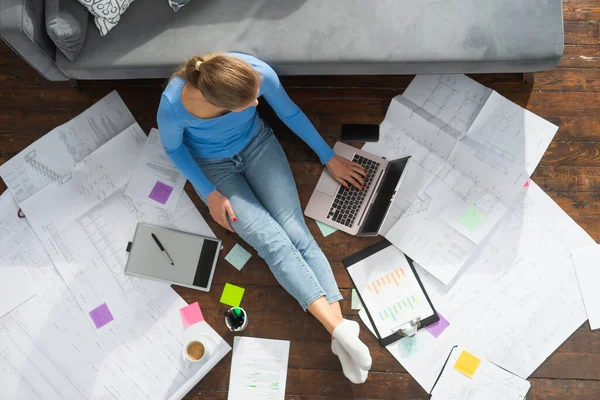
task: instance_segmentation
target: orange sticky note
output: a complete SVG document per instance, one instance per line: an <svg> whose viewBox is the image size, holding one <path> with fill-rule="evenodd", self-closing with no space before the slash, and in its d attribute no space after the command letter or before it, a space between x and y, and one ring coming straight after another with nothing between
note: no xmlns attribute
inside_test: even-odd
<svg viewBox="0 0 600 400"><path fill-rule="evenodd" d="M204 320L203 315L198 302L195 302L185 307L180 309L180 312L183 323L186 328Z"/></svg>
<svg viewBox="0 0 600 400"><path fill-rule="evenodd" d="M481 362L479 358L468 352L463 350L461 353L454 366L455 369L471 379L477 369Z"/></svg>

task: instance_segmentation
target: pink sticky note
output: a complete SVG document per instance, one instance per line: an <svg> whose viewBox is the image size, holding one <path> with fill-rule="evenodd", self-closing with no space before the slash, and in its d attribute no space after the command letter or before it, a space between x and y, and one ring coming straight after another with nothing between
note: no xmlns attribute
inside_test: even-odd
<svg viewBox="0 0 600 400"><path fill-rule="evenodd" d="M186 328L204 320L203 315L198 302L193 303L180 309L180 312L183 323Z"/></svg>
<svg viewBox="0 0 600 400"><path fill-rule="evenodd" d="M442 313L437 312L437 313L439 317L439 321L426 327L426 330L436 338L438 338L449 325L449 322L440 314Z"/></svg>
<svg viewBox="0 0 600 400"><path fill-rule="evenodd" d="M89 312L89 314L93 321L97 329L98 329L112 321L114 319L106 303L104 303L93 310Z"/></svg>
<svg viewBox="0 0 600 400"><path fill-rule="evenodd" d="M159 181L157 181L150 194L148 197L162 204L166 204L169 197L173 190L173 187Z"/></svg>
<svg viewBox="0 0 600 400"><path fill-rule="evenodd" d="M527 180L523 186L525 188L529 187L529 180Z"/></svg>

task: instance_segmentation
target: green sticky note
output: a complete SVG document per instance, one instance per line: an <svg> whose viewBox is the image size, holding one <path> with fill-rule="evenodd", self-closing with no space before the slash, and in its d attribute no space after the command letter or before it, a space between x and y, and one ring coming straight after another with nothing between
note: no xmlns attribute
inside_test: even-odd
<svg viewBox="0 0 600 400"><path fill-rule="evenodd" d="M359 310L363 308L363 306L361 302L357 292L356 289L352 289L351 308L351 309L355 310Z"/></svg>
<svg viewBox="0 0 600 400"><path fill-rule="evenodd" d="M238 307L240 305L245 289L241 287L227 283L226 283L222 294L220 300L221 303L234 307Z"/></svg>
<svg viewBox="0 0 600 400"><path fill-rule="evenodd" d="M339 229L330 226L319 221L316 221L316 223L323 236L326 237L333 233L337 231Z"/></svg>
<svg viewBox="0 0 600 400"><path fill-rule="evenodd" d="M247 251L241 246L237 244L231 249L231 251L225 256L225 260L234 266L237 270L241 270L245 265L250 258L251 258L251 254Z"/></svg>
<svg viewBox="0 0 600 400"><path fill-rule="evenodd" d="M477 207L473 205L464 212L460 218L460 222L470 231L475 231L481 227L486 221L486 217Z"/></svg>

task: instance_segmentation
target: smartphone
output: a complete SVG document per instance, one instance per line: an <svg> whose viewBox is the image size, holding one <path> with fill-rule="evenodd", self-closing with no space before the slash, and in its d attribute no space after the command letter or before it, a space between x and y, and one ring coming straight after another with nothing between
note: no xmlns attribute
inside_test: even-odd
<svg viewBox="0 0 600 400"><path fill-rule="evenodd" d="M379 139L379 125L371 124L343 124L342 129L341 138L342 142L377 142Z"/></svg>

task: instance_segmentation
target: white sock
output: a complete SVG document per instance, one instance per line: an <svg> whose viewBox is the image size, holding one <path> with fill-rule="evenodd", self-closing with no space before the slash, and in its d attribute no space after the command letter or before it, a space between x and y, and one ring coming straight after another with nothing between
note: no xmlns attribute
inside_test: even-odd
<svg viewBox="0 0 600 400"><path fill-rule="evenodd" d="M352 358L339 342L333 338L331 348L333 353L339 357L342 367L342 369L344 374L352 383L357 384L361 384L365 382L368 376L368 371L361 370L354 362Z"/></svg>
<svg viewBox="0 0 600 400"><path fill-rule="evenodd" d="M333 337L338 340L341 345L348 353L352 358L357 366L366 371L370 370L372 363L372 359L368 348L358 337L360 328L358 323L354 321L344 319L333 331Z"/></svg>

